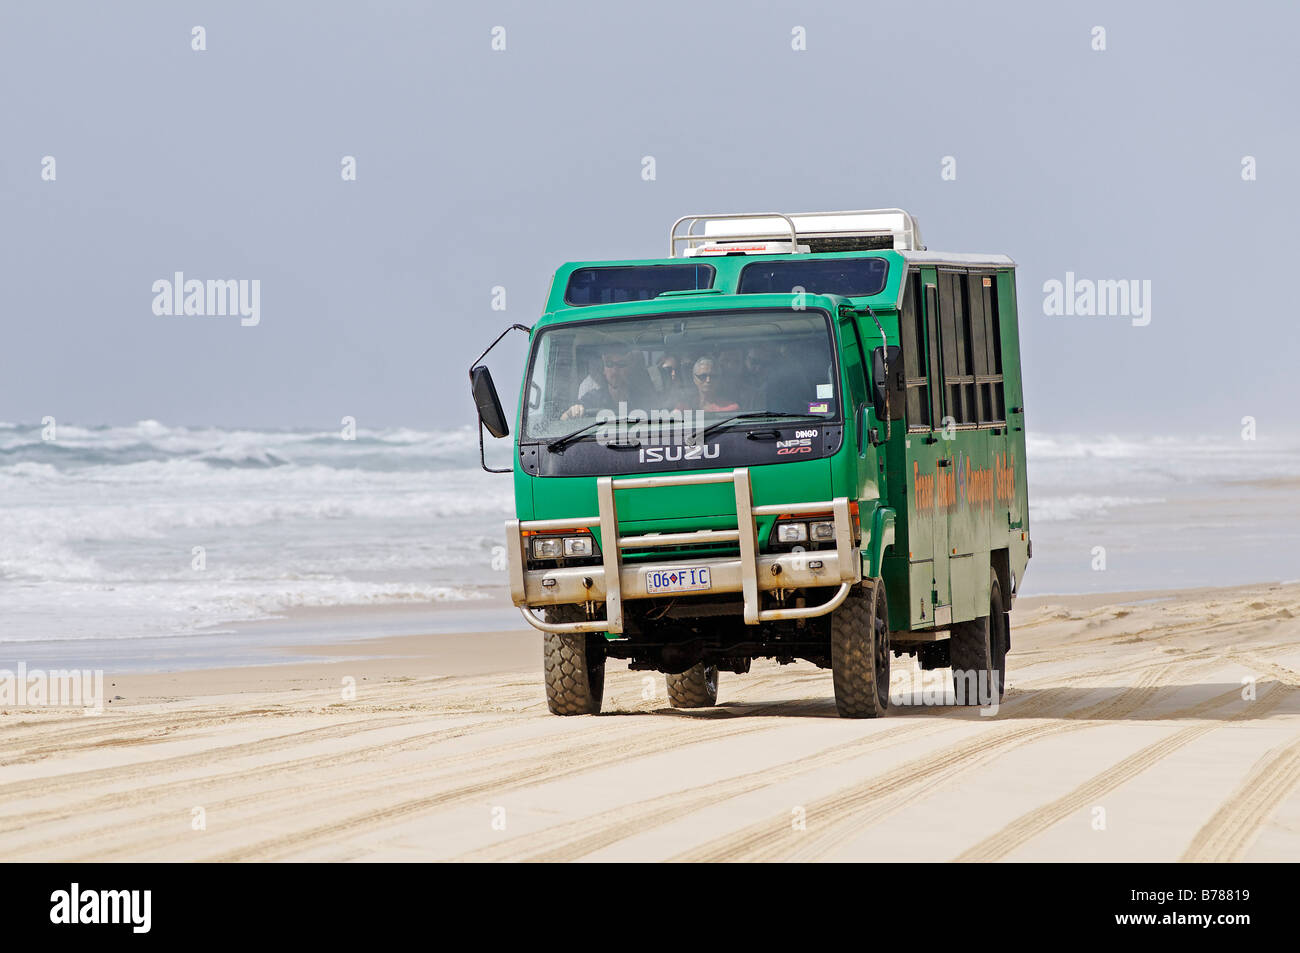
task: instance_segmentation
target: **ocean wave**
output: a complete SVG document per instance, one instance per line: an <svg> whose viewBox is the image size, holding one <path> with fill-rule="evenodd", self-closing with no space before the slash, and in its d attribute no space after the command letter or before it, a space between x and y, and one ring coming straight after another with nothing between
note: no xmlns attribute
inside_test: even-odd
<svg viewBox="0 0 1300 953"><path fill-rule="evenodd" d="M157 584L132 588L127 599L116 589L85 584L60 586L60 611L56 618L45 611L44 593L35 588L25 593L20 589L0 621L0 646L27 642L113 640L192 635L228 624L272 619L294 609L384 605L429 605L480 601L500 596L491 586L396 583L372 583L332 580L291 584L269 583L228 592L202 586L169 586Z"/></svg>
<svg viewBox="0 0 1300 953"><path fill-rule="evenodd" d="M469 426L436 431L421 431L405 427L349 430L228 430L216 428L167 426L150 419L128 426L88 427L56 423L51 429L34 423L0 428L0 467L29 462L47 462L61 468L101 465L128 465L144 461L197 460L214 467L274 467L292 463L323 463L340 469L380 467L424 461L434 464L472 464L477 450L477 433Z"/></svg>
<svg viewBox="0 0 1300 953"><path fill-rule="evenodd" d="M1070 496L1032 495L1030 509L1031 524L1076 520L1105 515L1120 507L1163 504L1165 500L1161 498L1075 494Z"/></svg>

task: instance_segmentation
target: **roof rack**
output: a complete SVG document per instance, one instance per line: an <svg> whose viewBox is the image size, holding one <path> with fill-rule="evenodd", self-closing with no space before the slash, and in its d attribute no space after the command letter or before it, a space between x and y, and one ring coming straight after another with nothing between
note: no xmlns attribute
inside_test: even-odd
<svg viewBox="0 0 1300 953"><path fill-rule="evenodd" d="M887 248L899 250L924 250L915 217L901 208L784 214L772 213L695 214L680 217L670 228L670 257L679 257L679 245L686 243L680 257L691 257L698 254L797 253L807 251L842 251ZM753 244L770 241L781 243L765 249ZM734 252L727 248L732 244L738 245Z"/></svg>

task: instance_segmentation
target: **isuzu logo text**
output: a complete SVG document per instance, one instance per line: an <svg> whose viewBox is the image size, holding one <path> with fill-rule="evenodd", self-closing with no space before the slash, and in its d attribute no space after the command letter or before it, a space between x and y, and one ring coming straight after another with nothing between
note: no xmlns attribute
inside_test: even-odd
<svg viewBox="0 0 1300 953"><path fill-rule="evenodd" d="M700 445L672 445L656 447L644 447L639 450L639 463L673 462L688 460L715 459L720 455L720 446L716 444Z"/></svg>

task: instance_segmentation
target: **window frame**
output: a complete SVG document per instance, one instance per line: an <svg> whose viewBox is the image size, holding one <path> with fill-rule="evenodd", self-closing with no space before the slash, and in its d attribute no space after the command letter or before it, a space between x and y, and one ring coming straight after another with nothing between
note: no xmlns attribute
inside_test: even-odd
<svg viewBox="0 0 1300 953"><path fill-rule="evenodd" d="M940 265L936 270L939 333L941 340L943 417L951 417L956 429L967 430L1000 428L1006 425L1005 385L1001 339L1001 320L996 282L1000 271ZM976 334L973 323L978 316L984 347L983 361L975 356ZM979 373L982 363L987 371L990 359L997 373ZM979 301L978 310L971 305L973 298ZM977 287L980 294L972 295Z"/></svg>
<svg viewBox="0 0 1300 953"><path fill-rule="evenodd" d="M708 270L708 283L704 287L692 289L668 289L672 290L707 290L716 287L717 275L717 268L710 264L683 261L679 263L662 262L651 264L619 264L583 266L574 268L566 277L563 298L564 305L573 308L596 307L617 304L630 304L645 301L652 301L655 297L592 303L578 303L571 300L570 294L575 276L584 272L646 270L673 268L679 269L694 268Z"/></svg>
<svg viewBox="0 0 1300 953"><path fill-rule="evenodd" d="M744 290L745 273L751 269L762 266L781 265L793 266L818 264L833 265L842 262L873 261L883 265L880 287L873 291L855 292L851 293L835 290L828 291L819 289L805 288L806 294L833 294L848 298L871 297L881 293L888 287L891 265L890 260L874 255L850 255L839 258L820 257L812 258L804 256L796 260L789 257L770 259L764 259L747 263L740 268L736 278L736 294L749 294L786 293L788 292L754 291Z"/></svg>
<svg viewBox="0 0 1300 953"><path fill-rule="evenodd" d="M986 374L979 374L976 366L976 387L981 429L1004 426L1006 422L1005 389L1001 335L1001 320L997 290L997 272L970 270L967 275L968 297L975 297L972 293L978 287L986 370ZM972 350L975 341L972 335Z"/></svg>
<svg viewBox="0 0 1300 953"><path fill-rule="evenodd" d="M929 433L933 431L932 409L929 389L931 385L928 374L929 356L926 339L925 302L925 286L920 269L911 269L906 273L903 306L900 312L900 343L903 348L906 396L904 410L908 433ZM918 398L924 413L924 422L914 420L911 411L914 390L919 391ZM909 335L913 344L913 353L909 354L908 343ZM923 371L919 376L914 372Z"/></svg>

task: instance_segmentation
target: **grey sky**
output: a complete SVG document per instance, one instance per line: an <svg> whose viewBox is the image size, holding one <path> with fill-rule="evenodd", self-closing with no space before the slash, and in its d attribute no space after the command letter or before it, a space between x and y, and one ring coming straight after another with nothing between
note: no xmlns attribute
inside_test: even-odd
<svg viewBox="0 0 1300 953"><path fill-rule="evenodd" d="M552 271L564 260L662 255L670 221L687 212L903 206L917 215L930 249L1007 253L1018 261L1028 418L1035 431L1236 432L1243 415L1257 416L1261 433L1298 430L1292 416L1300 345L1288 279L1296 244L1300 16L1294 4L778 3L69 3L6 1L0 8L0 271L5 348L0 371L0 420L124 423L150 417L172 424L335 427L344 414L367 426L469 423L466 365L506 323L534 319ZM261 279L261 325L246 329L233 317L156 317L151 284L180 270L188 277ZM1070 271L1082 278L1151 280L1152 319L1043 316L1043 282ZM492 286L507 287L509 311L490 310ZM358 181L340 179L342 156L356 156ZM1242 181L1241 159L1257 157L1258 181ZM206 28L207 51L190 50L192 26ZM506 27L507 51L490 49L492 26ZM44 155L56 157L57 181L40 180ZM806 27L807 51L791 50L792 27ZM642 156L655 156L657 180L641 180ZM1093 26L1106 27L1106 52L1091 49ZM941 180L941 160L956 157L957 180Z"/></svg>

